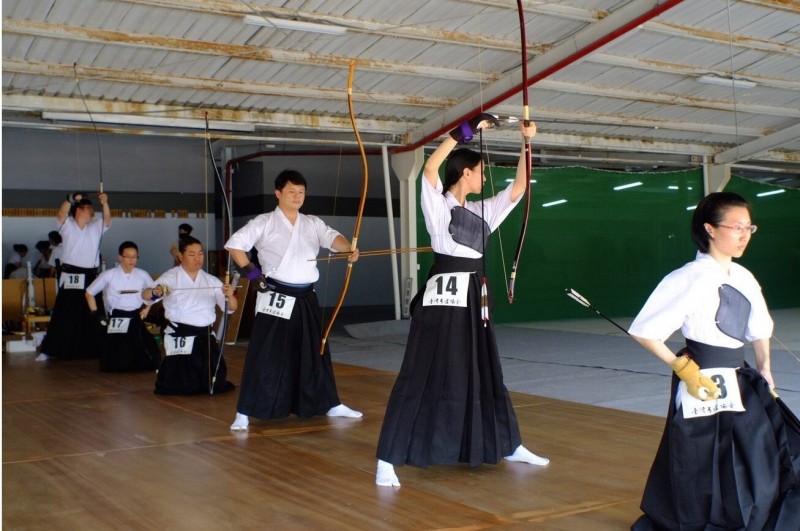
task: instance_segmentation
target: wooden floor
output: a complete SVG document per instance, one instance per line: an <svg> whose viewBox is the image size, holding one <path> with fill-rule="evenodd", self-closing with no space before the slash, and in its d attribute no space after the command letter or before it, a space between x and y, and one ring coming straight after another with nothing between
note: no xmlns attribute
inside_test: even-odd
<svg viewBox="0 0 800 531"><path fill-rule="evenodd" d="M228 428L234 416L237 392L214 396L160 397L153 394L154 374L108 374L97 372L97 360L34 362L32 354L3 354L2 529L168 529L172 530L239 529L460 529L623 530L637 518L640 497L664 421L658 418L527 395L511 393L527 448L552 459L548 468L507 462L496 465L418 468L398 467L401 488L378 487L374 484L375 448L394 374L344 365L335 366L339 393L344 403L364 412L364 419L294 418L271 422L253 421L247 435L233 435ZM239 383L244 354L243 347L226 347L230 380Z"/></svg>

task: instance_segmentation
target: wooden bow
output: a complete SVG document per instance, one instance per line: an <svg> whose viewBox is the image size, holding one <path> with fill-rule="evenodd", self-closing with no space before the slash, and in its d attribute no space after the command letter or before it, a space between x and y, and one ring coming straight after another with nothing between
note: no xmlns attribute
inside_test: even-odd
<svg viewBox="0 0 800 531"><path fill-rule="evenodd" d="M513 303L514 297L514 292L517 269L519 264L523 245L529 218L530 204L530 197L531 151L530 139L526 136L525 139L525 158L526 170L525 203L523 218L520 235L512 265L508 286L508 297L509 303ZM524 10L523 12L522 0L517 0L519 18L521 42L522 70L523 123L526 127L530 124L529 113L528 91L527 52Z"/></svg>
<svg viewBox="0 0 800 531"><path fill-rule="evenodd" d="M208 112L205 112L205 142L217 182L220 186L224 211L223 214L223 219L228 228L228 234L233 234L233 222L230 198L227 193L225 183L213 157L213 146L211 140ZM225 345L225 338L230 318L228 311L228 298L226 295L223 307L222 320L222 331L219 340L219 352L217 361L215 365L213 374L209 374L209 395L213 395L216 382L223 358ZM229 283L229 276L232 265L232 258L229 252L227 252L225 275L225 284ZM209 370L211 359L211 349L209 349Z"/></svg>
<svg viewBox="0 0 800 531"><path fill-rule="evenodd" d="M351 61L350 65L347 86L347 98L349 114L351 123L358 145L362 160L363 174L362 191L354 230L351 242L351 250L356 249L364 210L368 185L368 161L363 142L357 127L353 105L353 81L355 69L355 61ZM335 320L344 301L349 285L353 266L352 262L348 262L343 286L336 305L333 311L329 322L322 337L320 349L320 355L324 354L327 340Z"/></svg>

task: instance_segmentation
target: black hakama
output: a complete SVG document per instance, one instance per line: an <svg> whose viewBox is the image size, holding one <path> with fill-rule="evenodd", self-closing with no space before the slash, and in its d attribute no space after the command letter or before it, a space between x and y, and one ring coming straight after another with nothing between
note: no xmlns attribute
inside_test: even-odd
<svg viewBox="0 0 800 531"><path fill-rule="evenodd" d="M93 268L81 268L64 263L62 270L64 274L84 274L84 288L72 289L61 285L57 294L47 332L42 342L40 351L48 356L64 359L95 358L100 356L102 341L102 329L90 311L85 298L85 290L97 276L97 270ZM103 313L102 301L98 301L98 311Z"/></svg>
<svg viewBox="0 0 800 531"><path fill-rule="evenodd" d="M701 368L738 367L737 379L745 412L724 412L711 416L686 419L675 400L679 379L673 374L672 391L664 433L648 478L641 505L644 515L633 524L633 530L772 530L777 531L800 530L800 427L792 413L772 396L766 380L745 362L743 348L735 349L711 346L687 340L688 350Z"/></svg>
<svg viewBox="0 0 800 531"><path fill-rule="evenodd" d="M290 320L260 312L256 314L244 365L237 409L238 413L262 419L278 419L293 414L303 418L325 414L330 409L341 403L338 396L329 347L326 343L323 355L320 354L322 324L320 307L312 285L305 287L289 286L268 278L269 289L276 293L288 295L296 298Z"/></svg>
<svg viewBox="0 0 800 531"><path fill-rule="evenodd" d="M100 370L104 372L128 372L157 370L161 359L160 350L154 337L147 329L140 316L139 310L126 311L116 308L108 320L109 324L104 335L104 342L100 358ZM126 333L113 333L115 319L126 319L130 319Z"/></svg>
<svg viewBox="0 0 800 531"><path fill-rule="evenodd" d="M408 464L420 467L431 465L449 465L463 462L475 466L485 463L498 463L503 457L511 455L522 442L515 412L505 385L492 323L484 327L480 311L482 260L437 254L428 278L441 273L470 272L467 307L422 305L423 287L412 302L410 332L403 362L389 399L377 450L378 459L397 465Z"/></svg>
<svg viewBox="0 0 800 531"><path fill-rule="evenodd" d="M234 390L234 385L227 381L227 368L224 358L220 360L220 351L214 334L209 326L200 327L168 321L164 336L166 354L158 370L155 388L155 394L172 395L215 394ZM181 343L194 336L191 354L170 354L167 342ZM212 393L212 379L214 381ZM172 332L166 333L169 328Z"/></svg>

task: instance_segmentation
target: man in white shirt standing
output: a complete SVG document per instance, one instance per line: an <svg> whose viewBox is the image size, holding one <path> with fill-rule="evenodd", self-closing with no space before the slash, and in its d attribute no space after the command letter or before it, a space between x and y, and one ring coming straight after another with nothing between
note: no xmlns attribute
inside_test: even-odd
<svg viewBox="0 0 800 531"><path fill-rule="evenodd" d="M92 203L85 192L76 192L67 196L57 213L59 232L63 239L63 250L61 270L58 280L59 291L55 301L52 316L37 361L47 361L50 357L73 358L99 357L99 341L97 327L86 303L84 291L97 276L97 269L100 264L100 245L103 236L111 224L111 214L107 194L99 192L98 197L103 213L101 218L96 218Z"/></svg>
<svg viewBox="0 0 800 531"><path fill-rule="evenodd" d="M321 341L321 310L312 284L320 277L315 260L321 247L336 252L353 252L348 259L351 263L358 259L358 249L352 249L348 240L317 217L299 212L305 200L306 180L298 171L284 169L275 180L275 194L279 203L275 211L259 215L234 234L225 245L235 262L257 288L256 314L244 366L236 417L230 428L235 431L247 431L250 416L266 420L283 418L293 414L303 418L319 415L359 418L363 415L342 404L338 396L328 344L321 356L319 352ZM247 254L255 246L263 271L250 262Z"/></svg>

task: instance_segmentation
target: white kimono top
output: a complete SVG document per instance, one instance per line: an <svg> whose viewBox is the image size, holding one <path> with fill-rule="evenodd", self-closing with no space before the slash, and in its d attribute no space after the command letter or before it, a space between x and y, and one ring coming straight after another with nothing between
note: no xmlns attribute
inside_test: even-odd
<svg viewBox="0 0 800 531"><path fill-rule="evenodd" d="M117 266L102 273L85 290L94 296L104 291L104 303L109 314L115 309L126 311L133 311L138 309L144 304L152 304L152 301L142 301L141 291L151 286L153 282L152 276L140 268L135 268L129 273L125 273L121 266ZM119 291L135 290L137 292L130 294L120 294Z"/></svg>
<svg viewBox="0 0 800 531"><path fill-rule="evenodd" d="M222 290L223 284L221 280L201 270L197 272L196 280L192 279L180 265L169 270L159 277L152 285L166 285L174 291L161 299L165 310L165 317L172 322L186 324L199 327L212 325L216 319L216 307L225 308L225 298Z"/></svg>
<svg viewBox="0 0 800 531"><path fill-rule="evenodd" d="M423 177L421 189L421 207L434 252L446 255L469 258L481 258L481 253L454 241L450 233L451 211L455 206L461 206L453 195L449 192L442 194L443 187L441 180L437 179L436 187L431 186L427 179ZM491 232L495 230L509 214L525 194L523 194L515 201L511 202L511 184L502 191L490 198L485 198L483 206L483 218L488 225ZM481 217L481 201L467 201L462 207Z"/></svg>
<svg viewBox="0 0 800 531"><path fill-rule="evenodd" d="M82 230L72 217L67 217L66 221L60 225L59 230L63 240L62 244L63 252L61 259L63 264L67 264L78 267L90 269L99 266L99 247L102 236L110 227L105 227L103 217L95 217Z"/></svg>
<svg viewBox="0 0 800 531"><path fill-rule="evenodd" d="M744 343L723 333L716 325L716 315L720 304L719 289L721 285L726 284L738 290L750 301L751 308L745 336L748 341L772 337L773 325L760 286L754 277L748 270L736 263L732 263L728 275L718 262L708 254L698 253L695 260L672 272L661 281L636 317L629 330L630 334L649 339L665 340L679 327L685 338L709 345L731 348L740 348Z"/></svg>
<svg viewBox="0 0 800 531"><path fill-rule="evenodd" d="M318 263L312 260L317 257L320 247L335 251L331 246L335 239L340 233L326 225L319 217L299 214L293 226L280 209L276 208L273 212L262 214L253 219L235 233L225 244L226 250L235 249L247 252L255 247L258 253L258 257L263 273L267 276L288 284L311 284L319 279Z"/></svg>

